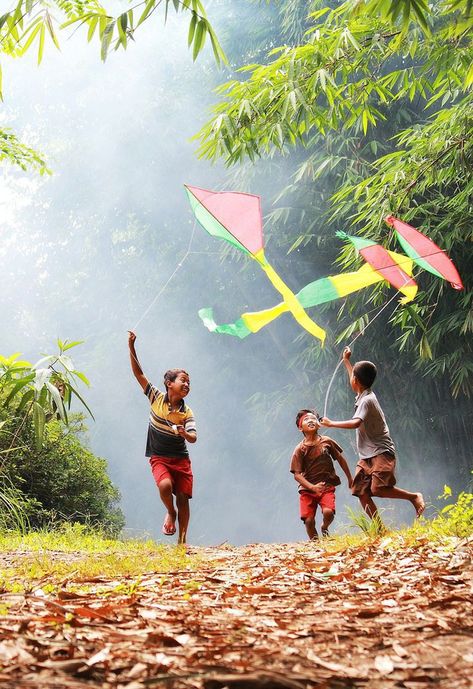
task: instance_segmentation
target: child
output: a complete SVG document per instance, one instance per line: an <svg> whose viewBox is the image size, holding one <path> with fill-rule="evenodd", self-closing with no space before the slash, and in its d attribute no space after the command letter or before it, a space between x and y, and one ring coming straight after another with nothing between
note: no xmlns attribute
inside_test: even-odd
<svg viewBox="0 0 473 689"><path fill-rule="evenodd" d="M193 476L186 442L195 443L197 439L195 420L192 411L183 401L190 389L189 375L183 369L170 369L164 375L165 394L148 382L139 363L135 349L136 335L129 330L129 350L132 371L151 404L146 450L146 454L150 459L151 469L167 512L162 529L163 535L172 536L176 531L176 516L179 524L178 543L185 544L190 515L189 500L192 496ZM173 493L176 497L177 515L174 505Z"/></svg>
<svg viewBox="0 0 473 689"><path fill-rule="evenodd" d="M353 367L350 361L351 351L347 346L342 355L352 389L356 393L355 412L352 419L345 421L332 421L327 418L321 418L321 424L328 427L356 429L356 440L359 457L353 482L352 493L358 497L364 509L371 519L375 519L381 525L377 508L371 497L403 499L412 502L418 518L426 507L421 493L411 492L396 487L395 468L396 461L394 444L390 436L385 417L375 394L370 390L377 373L376 365L368 361L359 361Z"/></svg>
<svg viewBox="0 0 473 689"><path fill-rule="evenodd" d="M316 540L318 536L315 525L315 517L318 504L322 510L323 520L321 531L323 536L328 536L328 529L334 518L335 512L335 486L340 485L341 481L335 472L333 460L338 461L347 478L349 487L352 483L352 477L341 447L329 437L317 435L320 427L319 418L314 410L303 409L299 411L296 417L296 425L303 432L304 440L296 446L292 457L290 469L299 485L301 519L305 524L307 534L310 540Z"/></svg>

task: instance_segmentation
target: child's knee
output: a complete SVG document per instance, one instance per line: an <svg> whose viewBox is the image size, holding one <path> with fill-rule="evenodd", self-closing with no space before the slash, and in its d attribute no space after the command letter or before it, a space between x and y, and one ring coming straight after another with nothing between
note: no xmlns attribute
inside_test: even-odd
<svg viewBox="0 0 473 689"><path fill-rule="evenodd" d="M166 494L172 492L172 482L170 478L164 478L158 483L158 488L161 494Z"/></svg>
<svg viewBox="0 0 473 689"><path fill-rule="evenodd" d="M323 510L323 514L324 518L326 521L328 520L332 521L333 520L335 515L335 511L329 508L324 508Z"/></svg>
<svg viewBox="0 0 473 689"><path fill-rule="evenodd" d="M313 516L308 516L304 518L302 518L303 523L304 521L305 526L310 528L315 526L315 515L311 515Z"/></svg>

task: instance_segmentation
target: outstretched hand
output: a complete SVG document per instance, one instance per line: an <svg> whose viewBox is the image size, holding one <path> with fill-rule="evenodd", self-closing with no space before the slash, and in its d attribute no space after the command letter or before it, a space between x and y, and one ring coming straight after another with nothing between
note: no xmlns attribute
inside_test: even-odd
<svg viewBox="0 0 473 689"><path fill-rule="evenodd" d="M342 359L345 360L349 360L351 356L352 353L350 347L346 346L343 351L342 355Z"/></svg>
<svg viewBox="0 0 473 689"><path fill-rule="evenodd" d="M329 427L332 425L332 421L329 418L325 417L321 417L319 420L320 425L322 426Z"/></svg>
<svg viewBox="0 0 473 689"><path fill-rule="evenodd" d="M135 345L134 344L136 340L136 334L132 331L128 331L129 335L128 336L128 342L129 346Z"/></svg>

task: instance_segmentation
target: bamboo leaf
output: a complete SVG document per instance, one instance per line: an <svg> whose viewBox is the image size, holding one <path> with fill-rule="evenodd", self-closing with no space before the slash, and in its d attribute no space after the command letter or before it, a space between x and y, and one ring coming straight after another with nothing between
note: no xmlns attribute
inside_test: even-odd
<svg viewBox="0 0 473 689"><path fill-rule="evenodd" d="M194 36L195 30L198 19L196 12L192 12L192 15L189 26L188 39L188 45L189 47L192 43Z"/></svg>
<svg viewBox="0 0 473 689"><path fill-rule="evenodd" d="M136 26L137 29L147 18L151 12L154 8L156 3L156 0L147 0L145 7L141 16Z"/></svg>
<svg viewBox="0 0 473 689"><path fill-rule="evenodd" d="M193 41L193 60L195 60L202 49L204 45L206 36L207 27L207 23L205 19L200 19L197 23Z"/></svg>
<svg viewBox="0 0 473 689"><path fill-rule="evenodd" d="M101 59L105 62L108 52L112 39L115 25L115 21L110 21L106 26L103 32L102 38L101 49Z"/></svg>
<svg viewBox="0 0 473 689"><path fill-rule="evenodd" d="M45 25L43 24L42 23L41 28L39 34L38 53L38 57L37 62L38 66L41 63L43 55L44 48L45 30Z"/></svg>

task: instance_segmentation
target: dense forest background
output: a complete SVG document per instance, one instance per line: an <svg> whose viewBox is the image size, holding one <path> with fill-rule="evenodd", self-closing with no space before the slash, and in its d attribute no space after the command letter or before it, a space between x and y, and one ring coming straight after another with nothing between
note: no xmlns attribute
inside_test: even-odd
<svg viewBox="0 0 473 689"><path fill-rule="evenodd" d="M75 365L90 378L91 388L82 391L96 419L89 421L91 450L107 460L112 481L120 489L128 533L160 535L162 510L144 454L148 406L128 367L127 330L136 328L138 353L146 375L159 385L165 369L179 365L191 373L189 402L197 417L199 441L191 450L196 481L190 537L194 543L285 541L304 538L298 517L296 485L288 471L291 452L300 437L293 421L299 407L315 406L322 411L326 390L344 345L365 328L354 348L354 359L373 359L380 369L376 388L399 452L399 486L422 491L433 506L445 483L458 491L471 483L472 314L471 309L471 105L448 39L433 46L420 27L413 28L401 48L355 58L340 54L335 59L326 36L324 65L346 59L353 65L336 79L362 78L367 97L359 113L355 91L330 125L321 121L329 80L310 83L303 70L314 76L307 55L289 53L294 45L304 50L307 29L320 20L336 35L336 18L306 19L308 3L294 0L273 4L218 0L205 6L230 62L219 68L209 45L194 63L186 45L188 26L179 15L147 23L127 52L112 52L105 63L79 30L61 44L61 53L49 46L38 69L34 53L3 61L4 120L30 145L44 153L53 176L41 176L4 165L0 200L3 222L1 287L2 354L19 352L33 362L59 338L85 341L73 354ZM399 307L396 299L374 322L373 317L394 294L385 286L310 313L329 333L324 350L287 315L243 341L210 334L196 315L200 307L212 305L220 322L234 321L243 311L269 307L278 300L259 268L208 237L193 221L183 190L184 183L216 189L231 188L262 194L268 259L295 292L314 279L348 269L357 260L334 234L339 229L389 240L381 219L394 210L428 232L455 260L466 286L460 294L423 271L417 276L421 291L413 307ZM326 411L331 418L351 417L353 398L342 370L337 373ZM286 68L281 55L294 64L293 78L319 94L313 104L300 84L284 109L285 87L271 81ZM450 90L429 75L420 80L413 70L442 55L452 84ZM351 528L345 506L358 507L344 486L338 491L337 529ZM410 504L384 505L386 522L398 523L412 519ZM330 432L344 447L352 468L356 458L352 432ZM385 89L395 92L394 98L368 90L393 71L401 75ZM462 35L454 52L465 67L469 46ZM236 71L240 66L258 63L269 65L266 73ZM260 112L246 112L244 102L257 103L256 93L262 98ZM442 111L449 127L427 129ZM197 140L190 140L200 130L205 157L196 157ZM231 81L224 94L216 95L211 89ZM373 175L369 192L357 186ZM383 34L381 23L363 30ZM401 143L393 137L412 127ZM221 109L213 116L210 107L219 100ZM214 125L221 114L228 129ZM282 44L286 52L268 54ZM442 97L429 103L437 88Z"/></svg>

